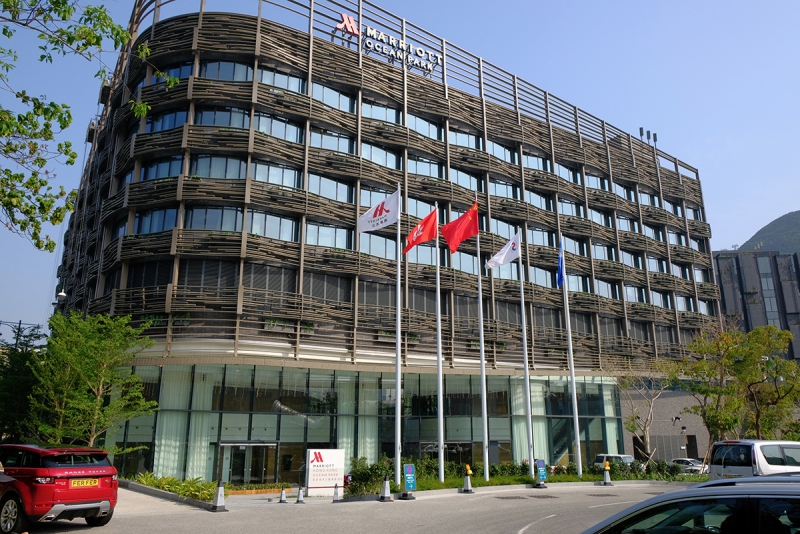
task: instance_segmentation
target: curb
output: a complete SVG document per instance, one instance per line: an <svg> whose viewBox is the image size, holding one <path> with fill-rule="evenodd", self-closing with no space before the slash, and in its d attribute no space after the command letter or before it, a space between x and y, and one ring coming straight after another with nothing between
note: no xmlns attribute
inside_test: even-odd
<svg viewBox="0 0 800 534"><path fill-rule="evenodd" d="M134 481L119 479L119 487L132 491L174 502L184 504L209 511L211 511L213 504L210 502L202 501L197 499L180 496L174 493L143 485Z"/></svg>

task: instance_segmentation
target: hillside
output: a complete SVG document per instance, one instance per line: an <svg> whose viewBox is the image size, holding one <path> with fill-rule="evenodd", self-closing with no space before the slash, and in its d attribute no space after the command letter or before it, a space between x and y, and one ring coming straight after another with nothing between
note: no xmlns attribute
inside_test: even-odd
<svg viewBox="0 0 800 534"><path fill-rule="evenodd" d="M800 252L800 211L795 211L784 215L771 222L762 228L746 242L739 247L739 250L755 250L757 246L758 249L768 251L778 251L785 254L790 254L796 252Z"/></svg>

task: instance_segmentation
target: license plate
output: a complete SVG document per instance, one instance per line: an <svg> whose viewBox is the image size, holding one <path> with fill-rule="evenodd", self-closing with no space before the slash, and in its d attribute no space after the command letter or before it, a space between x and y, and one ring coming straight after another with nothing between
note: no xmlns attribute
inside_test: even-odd
<svg viewBox="0 0 800 534"><path fill-rule="evenodd" d="M93 478L95 479L75 479L71 480L71 487L75 488L78 487L93 487L99 485L99 479Z"/></svg>

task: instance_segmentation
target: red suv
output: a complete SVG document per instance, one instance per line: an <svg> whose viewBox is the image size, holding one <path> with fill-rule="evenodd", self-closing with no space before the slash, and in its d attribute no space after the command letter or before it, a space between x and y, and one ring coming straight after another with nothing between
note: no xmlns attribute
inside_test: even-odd
<svg viewBox="0 0 800 534"><path fill-rule="evenodd" d="M29 445L0 445L0 462L5 472L0 474L0 533L22 532L26 530L28 522L48 522L60 519L84 518L89 526L103 526L110 521L117 502L118 486L117 472L107 459L107 452L100 449L68 447L42 448Z"/></svg>

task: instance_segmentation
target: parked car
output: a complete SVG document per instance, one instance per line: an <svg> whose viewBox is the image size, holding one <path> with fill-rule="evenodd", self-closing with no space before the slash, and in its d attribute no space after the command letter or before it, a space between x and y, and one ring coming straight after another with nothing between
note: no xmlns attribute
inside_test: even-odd
<svg viewBox="0 0 800 534"><path fill-rule="evenodd" d="M0 445L0 463L4 467L0 480L0 534L26 531L28 522L47 522L64 519L84 518L88 526L103 526L111 520L117 502L118 488L117 472L107 459L107 452L100 449L67 447L41 448L30 445Z"/></svg>
<svg viewBox="0 0 800 534"><path fill-rule="evenodd" d="M708 465L704 465L700 460L689 458L676 458L669 461L669 464L673 464L680 465L683 469L684 473L689 473L704 474L708 473Z"/></svg>
<svg viewBox="0 0 800 534"><path fill-rule="evenodd" d="M633 462L634 460L633 456L629 455L617 454L597 454L593 465L600 467L604 467L606 461L613 463L624 463L629 464Z"/></svg>
<svg viewBox="0 0 800 534"><path fill-rule="evenodd" d="M651 498L618 513L587 530L582 534L636 534L646 532L652 534L682 533L737 534L791 534L800 531L800 478L782 476L778 477L754 477L707 482L684 490L670 492Z"/></svg>
<svg viewBox="0 0 800 534"><path fill-rule="evenodd" d="M786 441L751 440L727 440L714 443L711 449L709 465L709 480L716 480L722 478L728 478L785 474L793 472L800 472L800 442Z"/></svg>

